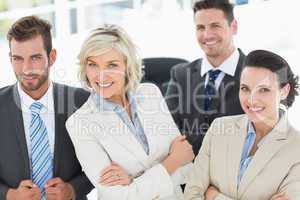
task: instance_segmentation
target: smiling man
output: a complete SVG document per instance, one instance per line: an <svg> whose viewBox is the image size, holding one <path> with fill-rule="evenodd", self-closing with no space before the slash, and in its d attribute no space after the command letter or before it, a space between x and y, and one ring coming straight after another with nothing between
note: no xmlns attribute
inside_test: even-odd
<svg viewBox="0 0 300 200"><path fill-rule="evenodd" d="M85 102L89 95L86 91L69 87L52 82L49 78L50 69L53 65L56 59L56 50L52 48L51 25L46 21L34 16L29 16L20 19L13 24L7 35L9 43L11 64L17 79L17 84L0 89L0 125L1 129L0 134L0 199L13 200L71 200L84 200L93 187L83 172L75 154L74 148L65 127L65 121L73 112Z"/></svg>
<svg viewBox="0 0 300 200"><path fill-rule="evenodd" d="M175 121L182 133L186 135L188 140L193 145L193 149L196 155L201 147L203 138L211 123L215 118L226 115L240 114L243 113L238 99L239 83L239 77L241 70L243 61L245 57L241 50L236 48L234 44L233 38L237 31L237 22L234 17L233 10L233 5L227 0L200 0L195 3L193 8L194 12L194 21L197 40L201 48L204 53L204 57L187 64L180 64L172 68L171 74L171 78L166 95L166 100Z"/></svg>

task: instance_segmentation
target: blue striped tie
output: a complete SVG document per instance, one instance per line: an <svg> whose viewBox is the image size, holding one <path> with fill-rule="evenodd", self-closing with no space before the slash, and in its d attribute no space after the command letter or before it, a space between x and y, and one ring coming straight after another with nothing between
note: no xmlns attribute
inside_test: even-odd
<svg viewBox="0 0 300 200"><path fill-rule="evenodd" d="M32 177L33 183L37 185L41 189L42 195L42 199L45 199L45 190L44 186L47 181L53 177L53 157L51 152L49 143L48 139L48 135L46 127L43 121L40 116L40 112L43 106L40 102L35 102L30 106L31 114L31 121L29 131L30 129L31 151Z"/></svg>

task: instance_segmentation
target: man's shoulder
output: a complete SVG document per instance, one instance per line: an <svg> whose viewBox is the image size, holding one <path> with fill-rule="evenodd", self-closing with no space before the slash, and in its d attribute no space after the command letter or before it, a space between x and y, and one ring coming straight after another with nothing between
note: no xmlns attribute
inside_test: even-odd
<svg viewBox="0 0 300 200"><path fill-rule="evenodd" d="M178 64L173 67L173 70L178 71L185 71L198 68L201 67L202 59L202 58L195 60L191 62L183 63Z"/></svg>
<svg viewBox="0 0 300 200"><path fill-rule="evenodd" d="M186 63L182 63L175 65L172 69L171 76L177 80L179 81L181 80L185 80L187 76L188 78L190 75L191 74L196 73L201 70L201 66L202 60L201 58L196 60L195 60L191 62Z"/></svg>
<svg viewBox="0 0 300 200"><path fill-rule="evenodd" d="M83 103L87 101L88 97L90 96L90 92L82 88L70 86L68 85L58 83L54 83L54 98L58 97L57 98L58 102L64 102L68 104L75 104L76 109L77 108L80 107Z"/></svg>
<svg viewBox="0 0 300 200"><path fill-rule="evenodd" d="M67 93L64 95L69 94L73 94L77 95L84 96L88 97L90 94L91 93L86 90L82 88L70 86L68 85L58 83L54 83L55 92L56 91L60 93L60 92Z"/></svg>
<svg viewBox="0 0 300 200"><path fill-rule="evenodd" d="M14 85L11 85L7 86L0 88L0 101L7 100L7 97L12 95L14 87L16 86Z"/></svg>

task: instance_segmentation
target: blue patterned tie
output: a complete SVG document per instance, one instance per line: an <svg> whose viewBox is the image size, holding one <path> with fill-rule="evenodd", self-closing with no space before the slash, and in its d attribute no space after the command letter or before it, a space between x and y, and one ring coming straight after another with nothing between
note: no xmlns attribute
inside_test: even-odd
<svg viewBox="0 0 300 200"><path fill-rule="evenodd" d="M43 106L40 102L35 102L30 106L31 114L30 132L31 148L31 153L32 175L32 179L33 183L37 185L41 189L42 195L42 199L45 199L45 190L44 186L47 181L53 177L53 157L50 148L46 126L40 116L40 112Z"/></svg>
<svg viewBox="0 0 300 200"><path fill-rule="evenodd" d="M208 81L207 85L205 87L205 92L204 109L205 111L209 111L212 110L211 103L212 105L212 99L215 94L216 96L217 90L215 86L215 81L221 72L220 70L209 70L208 73L209 78Z"/></svg>

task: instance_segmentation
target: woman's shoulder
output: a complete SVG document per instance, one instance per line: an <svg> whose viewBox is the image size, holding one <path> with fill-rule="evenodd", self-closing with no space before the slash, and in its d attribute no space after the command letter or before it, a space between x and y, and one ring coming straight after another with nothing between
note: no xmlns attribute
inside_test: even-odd
<svg viewBox="0 0 300 200"><path fill-rule="evenodd" d="M88 113L90 113L92 105L92 101L91 97L92 99L91 94L86 101L86 102L83 103L73 114L68 117L67 121L70 121L71 119L73 120L77 118L79 116L81 117Z"/></svg>
<svg viewBox="0 0 300 200"><path fill-rule="evenodd" d="M161 92L159 88L159 87L152 83L141 83L136 90L137 93L140 93L146 95L158 95L162 96Z"/></svg>
<svg viewBox="0 0 300 200"><path fill-rule="evenodd" d="M212 124L212 125L221 124L238 124L243 123L246 119L247 121L247 118L245 114L240 114L238 115L232 115L219 117L214 120Z"/></svg>
<svg viewBox="0 0 300 200"><path fill-rule="evenodd" d="M222 136L235 134L238 130L246 126L248 121L246 115L244 114L239 114L241 115L236 115L226 116L220 117L215 119L210 126L209 131L209 133L215 133L212 135L222 135ZM217 133L219 134L214 134Z"/></svg>
<svg viewBox="0 0 300 200"><path fill-rule="evenodd" d="M299 153L300 151L300 131L295 128L291 125L290 124L289 133L289 137L292 142L293 143L295 147L299 149Z"/></svg>

